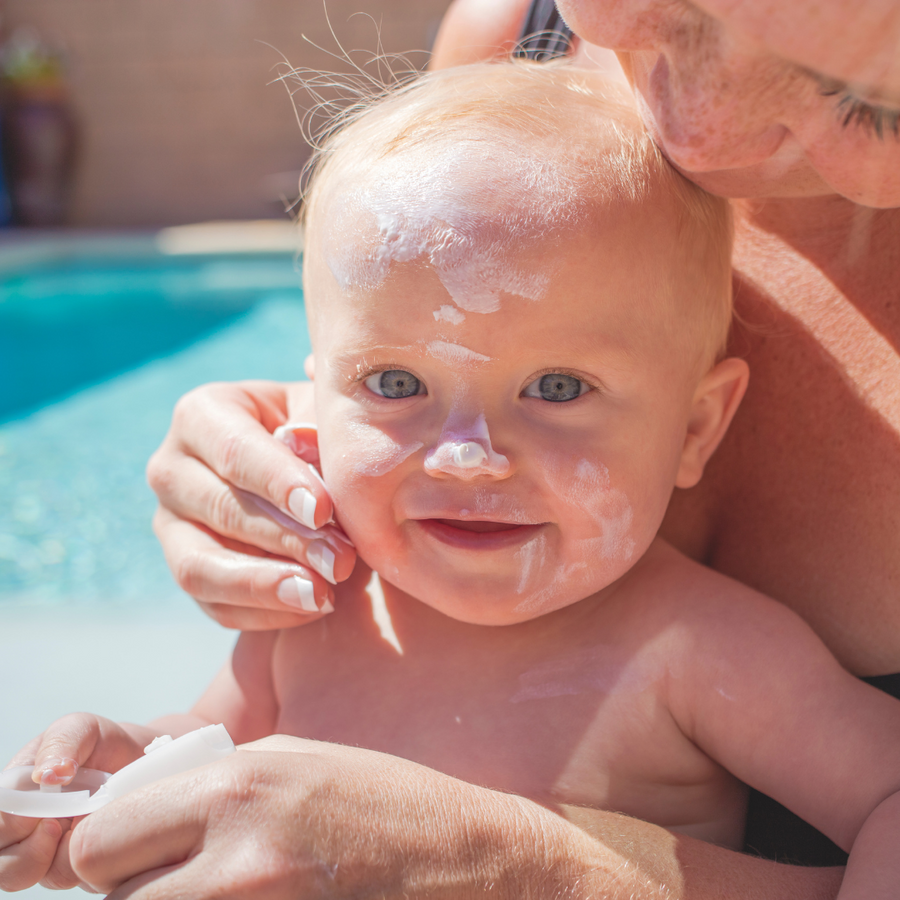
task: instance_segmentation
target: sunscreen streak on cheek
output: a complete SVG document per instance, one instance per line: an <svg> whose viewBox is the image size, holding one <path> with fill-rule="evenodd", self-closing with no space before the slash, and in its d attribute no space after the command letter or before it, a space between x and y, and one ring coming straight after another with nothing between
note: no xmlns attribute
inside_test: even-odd
<svg viewBox="0 0 900 900"><path fill-rule="evenodd" d="M522 606L530 605L530 597L533 593L533 584L542 582L544 575L544 562L547 550L547 540L545 535L540 534L525 543L516 551L515 556L520 568L520 573L516 591L518 595L529 594L528 598L516 607L517 612Z"/></svg>
<svg viewBox="0 0 900 900"><path fill-rule="evenodd" d="M346 448L340 457L355 475L370 477L379 477L391 471L424 446L422 442L407 444L398 443L378 428L365 423L356 422L348 424Z"/></svg>
<svg viewBox="0 0 900 900"><path fill-rule="evenodd" d="M582 561L558 565L551 575L544 566L534 572L529 572L528 580L521 578L516 592L525 596L515 607L515 611L521 613L541 612L545 609L557 608L561 605L560 598L564 596L579 600L585 590L582 586L590 574L588 562Z"/></svg>
<svg viewBox="0 0 900 900"><path fill-rule="evenodd" d="M611 487L608 469L601 463L592 463L585 459L579 460L572 469L560 466L557 458L548 458L542 467L545 480L551 491L584 516L588 516L600 531L589 541L599 541L598 551L603 560L629 561L633 555L636 545L630 534L633 517L633 511L626 495L621 490Z"/></svg>

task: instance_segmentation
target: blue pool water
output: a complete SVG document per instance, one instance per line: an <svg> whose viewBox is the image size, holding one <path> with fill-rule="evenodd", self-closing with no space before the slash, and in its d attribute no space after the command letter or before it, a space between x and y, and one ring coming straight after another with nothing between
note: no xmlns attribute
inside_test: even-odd
<svg viewBox="0 0 900 900"><path fill-rule="evenodd" d="M0 609L100 605L105 609L186 602L172 581L149 525L156 503L143 478L146 460L164 437L175 401L187 390L206 381L251 378L297 380L309 348L297 266L291 254L178 257L148 254L107 256L82 252L53 254L37 262L16 265L17 254L0 254Z"/></svg>

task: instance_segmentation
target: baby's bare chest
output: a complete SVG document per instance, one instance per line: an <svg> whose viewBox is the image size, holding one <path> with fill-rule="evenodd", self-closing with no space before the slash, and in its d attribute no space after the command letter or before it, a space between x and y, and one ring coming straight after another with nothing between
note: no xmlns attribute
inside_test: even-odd
<svg viewBox="0 0 900 900"><path fill-rule="evenodd" d="M552 805L561 803L622 811L667 825L717 820L735 803L734 779L684 738L660 697L652 669L610 647L585 642L563 646L557 640L534 646L527 640L505 646L498 630L482 629L481 639L473 641L465 626L444 620L442 629L417 631L415 640L404 640L401 654L357 611L340 611L319 625L283 633L274 655L274 674L280 706L279 732L364 747L407 758L471 782L528 796Z"/></svg>

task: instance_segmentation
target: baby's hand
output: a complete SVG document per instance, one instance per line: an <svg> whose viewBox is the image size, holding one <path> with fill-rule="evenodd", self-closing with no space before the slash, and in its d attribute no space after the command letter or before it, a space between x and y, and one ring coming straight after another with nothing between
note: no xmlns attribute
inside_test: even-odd
<svg viewBox="0 0 900 900"><path fill-rule="evenodd" d="M155 735L149 728L130 725L124 726L94 715L80 713L62 717L15 755L9 766L34 765L33 781L50 785L67 785L81 766L114 772L138 758ZM36 819L0 813L0 890L17 891L38 883L50 888L63 889L80 885L69 863L68 849L73 819Z"/></svg>

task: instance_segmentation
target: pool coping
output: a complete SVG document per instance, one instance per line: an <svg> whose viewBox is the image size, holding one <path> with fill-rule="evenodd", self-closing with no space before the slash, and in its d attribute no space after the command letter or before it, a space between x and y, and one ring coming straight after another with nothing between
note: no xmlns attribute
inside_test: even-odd
<svg viewBox="0 0 900 900"><path fill-rule="evenodd" d="M298 254L302 253L302 237L297 223L286 220L254 220L250 221L217 221L175 226L145 231L80 230L46 230L16 229L0 231L0 276L23 269L87 255L117 258L161 256L189 256Z"/></svg>

